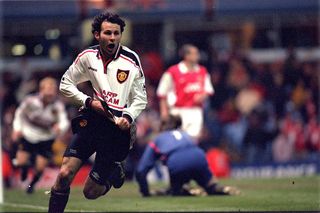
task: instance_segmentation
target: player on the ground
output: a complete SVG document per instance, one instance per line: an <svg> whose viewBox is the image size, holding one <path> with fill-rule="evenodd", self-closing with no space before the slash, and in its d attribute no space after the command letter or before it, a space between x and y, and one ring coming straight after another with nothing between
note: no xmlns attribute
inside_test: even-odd
<svg viewBox="0 0 320 213"><path fill-rule="evenodd" d="M33 154L35 158L34 175L27 189L27 193L31 193L34 191L34 187L40 178L52 155L52 145L56 137L67 130L69 126L69 123L67 119L67 114L63 103L57 99L57 95L58 89L56 80L50 77L46 77L39 82L39 93L27 96L16 110L13 123L12 141L19 143L14 165L21 168L21 180L23 181L27 179L28 170L31 165L31 158Z"/></svg>
<svg viewBox="0 0 320 213"><path fill-rule="evenodd" d="M94 164L90 173L86 180L83 191L84 195L87 199L95 199L107 193L111 187L120 188L124 180L124 175L123 168L120 162L124 160L129 152L131 135L130 134L134 120L146 106L147 102L145 87L145 80L138 56L135 52L120 44L121 37L126 23L116 14L104 12L95 17L92 24L92 32L99 45L87 49L78 55L74 62L62 77L60 85L60 91L67 97L84 108L80 117L73 119L72 123L74 134L73 138L64 155L62 165L56 181L51 190L51 195L49 203L49 212L56 213L63 212L67 203L70 191L70 184L84 162L96 151L96 155ZM94 97L90 97L77 89L77 84L90 80L95 93Z"/></svg>
<svg viewBox="0 0 320 213"><path fill-rule="evenodd" d="M180 130L181 122L181 117L169 115L168 119L162 123L162 129L164 132L160 133L154 140L148 144L138 165L136 173L136 177L139 184L140 190L143 196L150 196L151 194L148 186L147 177L148 172L153 168L158 160L162 161L168 168L170 179L170 190L168 193L172 195L186 195L186 190L182 187L193 179L210 195L230 195L238 192L235 188L222 186L218 184L213 175L209 169L204 151L194 144L193 139L184 131Z"/></svg>
<svg viewBox="0 0 320 213"><path fill-rule="evenodd" d="M185 44L181 48L179 53L183 60L179 63L170 67L163 75L161 79L157 90L157 94L160 99L160 111L162 120L168 119L169 114L178 115L182 118L182 129L186 131L190 135L196 139L198 139L203 125L203 103L209 95L213 95L214 91L207 69L203 66L199 65L200 54L198 49L196 46L189 44ZM172 106L168 104L168 94L174 94L175 101Z"/></svg>

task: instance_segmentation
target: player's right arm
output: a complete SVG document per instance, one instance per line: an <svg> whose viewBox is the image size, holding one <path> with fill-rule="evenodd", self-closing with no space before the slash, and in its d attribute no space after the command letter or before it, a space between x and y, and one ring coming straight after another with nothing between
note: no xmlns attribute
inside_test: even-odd
<svg viewBox="0 0 320 213"><path fill-rule="evenodd" d="M77 85L81 83L86 81L90 81L88 70L86 65L87 55L93 53L86 53L86 51L81 52L76 59L66 72L64 74L62 77L59 88L61 93L66 97L71 99L72 102L78 105L83 106L89 107L101 114L105 116L105 112L103 107L100 101L96 100L94 100L89 96L81 92L77 87Z"/></svg>
<svg viewBox="0 0 320 213"><path fill-rule="evenodd" d="M11 135L11 139L13 142L17 142L22 136L22 130L23 120L24 114L27 108L27 106L28 98L25 98L16 110L14 115L13 126L13 130Z"/></svg>
<svg viewBox="0 0 320 213"><path fill-rule="evenodd" d="M161 78L157 90L157 96L159 97L160 101L159 106L160 104L160 115L162 119L166 120L169 116L169 108L167 98L167 94L171 91L173 86L173 82L171 74L169 72L165 72Z"/></svg>
<svg viewBox="0 0 320 213"><path fill-rule="evenodd" d="M85 65L86 55L83 51L82 54L81 52L73 63L64 74L61 79L59 88L61 93L66 97L71 99L72 102L81 106L84 106L86 101L89 97L89 96L83 93L77 88L77 84L90 80L87 70L87 68Z"/></svg>

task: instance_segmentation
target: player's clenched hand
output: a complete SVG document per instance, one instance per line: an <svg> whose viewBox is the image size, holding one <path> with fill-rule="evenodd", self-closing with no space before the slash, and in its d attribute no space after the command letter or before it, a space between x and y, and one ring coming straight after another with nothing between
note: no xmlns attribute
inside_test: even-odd
<svg viewBox="0 0 320 213"><path fill-rule="evenodd" d="M203 93L201 94L195 94L193 98L193 101L197 104L202 104L205 100L207 98L207 94Z"/></svg>
<svg viewBox="0 0 320 213"><path fill-rule="evenodd" d="M11 135L11 139L13 142L17 142L22 136L22 132L20 131L13 131Z"/></svg>
<svg viewBox="0 0 320 213"><path fill-rule="evenodd" d="M129 129L130 128L130 124L128 120L127 119L123 117L118 117L120 118L116 118L115 122L117 126L118 125L120 129L125 130Z"/></svg>
<svg viewBox="0 0 320 213"><path fill-rule="evenodd" d="M103 115L105 115L105 112L103 107L100 101L96 100L93 100L91 103L90 108L99 113Z"/></svg>
<svg viewBox="0 0 320 213"><path fill-rule="evenodd" d="M54 133L54 134L58 136L59 135L61 131L58 123L57 123L53 125L52 130Z"/></svg>

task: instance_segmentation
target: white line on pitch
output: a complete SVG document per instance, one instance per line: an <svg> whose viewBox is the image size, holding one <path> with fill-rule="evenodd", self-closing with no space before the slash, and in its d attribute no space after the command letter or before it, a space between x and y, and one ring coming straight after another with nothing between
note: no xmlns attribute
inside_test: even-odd
<svg viewBox="0 0 320 213"><path fill-rule="evenodd" d="M6 203L7 202L0 204L0 205L14 207L26 208L33 209L42 210L46 210L47 212L48 208L49 207L42 206L38 206L26 204L10 203ZM65 211L72 212L93 212L95 211L81 210L77 210L65 209Z"/></svg>

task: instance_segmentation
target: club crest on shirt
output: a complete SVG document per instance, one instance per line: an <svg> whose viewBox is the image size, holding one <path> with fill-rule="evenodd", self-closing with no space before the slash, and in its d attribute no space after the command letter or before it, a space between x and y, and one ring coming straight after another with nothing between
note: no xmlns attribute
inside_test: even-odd
<svg viewBox="0 0 320 213"><path fill-rule="evenodd" d="M118 69L117 72L117 79L119 83L122 83L126 81L128 77L129 73L129 70L124 70Z"/></svg>
<svg viewBox="0 0 320 213"><path fill-rule="evenodd" d="M87 126L87 120L83 119L79 121L79 123L80 127L84 127Z"/></svg>

